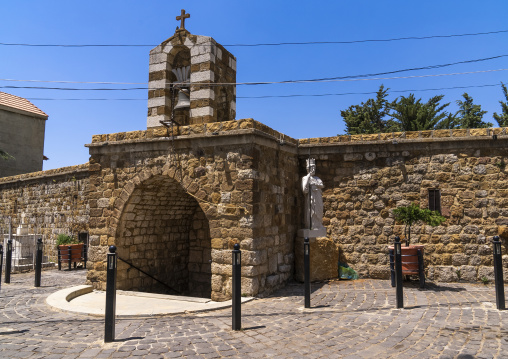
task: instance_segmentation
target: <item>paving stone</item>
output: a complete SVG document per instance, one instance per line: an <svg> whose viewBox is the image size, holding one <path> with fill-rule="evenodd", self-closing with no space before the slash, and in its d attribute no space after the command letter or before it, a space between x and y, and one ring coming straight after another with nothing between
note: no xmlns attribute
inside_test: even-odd
<svg viewBox="0 0 508 359"><path fill-rule="evenodd" d="M508 349L507 331L501 324L508 322L508 312L495 310L494 287L462 283L453 286L430 283L424 291L411 284L404 288L406 309L395 310L394 290L388 281L368 280L329 282L315 287L311 304L318 306L304 311L301 295L292 295L296 291L302 292L299 284L291 284L267 297L242 305L243 331L231 331L231 310L223 310L190 315L178 315L155 318L117 318L118 339L113 343L103 344L104 326L102 318L56 311L46 307L45 298L54 291L84 282L84 271L69 272L44 271L44 287L33 289L33 274L16 274L11 284L2 284L0 303L0 358L7 358L214 358L329 358L333 357L370 358L502 358Z"/></svg>

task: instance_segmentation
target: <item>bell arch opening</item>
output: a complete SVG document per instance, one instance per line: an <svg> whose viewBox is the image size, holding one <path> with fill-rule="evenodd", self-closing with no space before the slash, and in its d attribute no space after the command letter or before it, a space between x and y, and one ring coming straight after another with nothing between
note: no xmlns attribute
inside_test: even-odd
<svg viewBox="0 0 508 359"><path fill-rule="evenodd" d="M171 118L171 111L174 110L174 121L180 125L190 125L190 77L191 59L190 50L184 46L178 46L173 48L172 52L168 55L172 66L169 82L175 84L178 91L176 95L173 99L173 109L169 108L168 116ZM165 86L170 87L169 83Z"/></svg>
<svg viewBox="0 0 508 359"><path fill-rule="evenodd" d="M206 216L195 198L188 194L176 180L164 176L154 176L136 187L124 207L116 233L117 253L122 260L118 260L117 289L168 294L175 294L211 298L211 243L209 225Z"/></svg>

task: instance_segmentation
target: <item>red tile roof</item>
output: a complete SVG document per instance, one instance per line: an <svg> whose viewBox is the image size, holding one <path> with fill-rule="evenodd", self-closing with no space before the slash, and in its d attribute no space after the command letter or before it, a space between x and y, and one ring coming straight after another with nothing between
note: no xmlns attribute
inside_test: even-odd
<svg viewBox="0 0 508 359"><path fill-rule="evenodd" d="M3 92L0 92L0 108L6 109L12 109L16 112L26 113L47 119L48 115L41 110L29 101L26 99Z"/></svg>

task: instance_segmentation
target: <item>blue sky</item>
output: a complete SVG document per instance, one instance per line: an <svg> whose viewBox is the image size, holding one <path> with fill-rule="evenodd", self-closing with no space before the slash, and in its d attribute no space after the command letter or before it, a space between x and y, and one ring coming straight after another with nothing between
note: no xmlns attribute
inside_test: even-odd
<svg viewBox="0 0 508 359"><path fill-rule="evenodd" d="M193 34L210 36L223 45L293 42L344 41L474 33L508 30L508 2L504 0L481 1L320 1L246 1L220 0L208 1L116 0L79 2L67 1L19 1L1 2L0 42L35 44L135 44L156 45L173 35L181 8L192 14L185 27ZM508 32L488 35L346 44L239 47L226 46L237 58L237 82L300 80L376 73L484 58L508 54ZM45 139L45 170L88 162L89 155L84 143L91 143L91 135L146 129L147 91L76 91L0 88L4 92L27 98L49 115ZM31 86L96 88L100 85L16 82L3 79L92 82L96 81L146 83L148 78L148 55L151 47L92 47L76 48L12 46L0 45L0 86ZM508 71L490 71L508 69L508 56L497 59L428 70L406 72L378 77L386 78L486 71L481 73L398 79L371 79L359 81L248 86L237 86L237 97L358 93L376 92L382 83L392 91L438 89L450 87L494 85L508 82ZM252 118L295 138L331 136L345 132L340 110L367 100L372 94L335 96L274 98L237 98L237 118ZM498 101L503 100L500 86L414 92L425 101L434 95L445 94L444 102L450 102L449 111L457 111L455 101L466 91L488 112L484 119L497 125L491 114L501 111ZM390 92L390 100L409 93ZM120 85L115 88L135 87L143 85ZM100 101L63 99L93 99L108 99ZM127 102L112 99L132 99Z"/></svg>

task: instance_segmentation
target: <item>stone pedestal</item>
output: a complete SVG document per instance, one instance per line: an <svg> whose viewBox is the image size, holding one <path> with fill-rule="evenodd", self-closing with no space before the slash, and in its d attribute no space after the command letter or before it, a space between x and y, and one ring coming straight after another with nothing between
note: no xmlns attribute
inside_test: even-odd
<svg viewBox="0 0 508 359"><path fill-rule="evenodd" d="M313 239L326 236L326 228L322 227L324 228L314 229L302 229L298 230L298 237L306 238L306 237L310 239L312 241Z"/></svg>
<svg viewBox="0 0 508 359"><path fill-rule="evenodd" d="M310 278L311 282L319 281L338 277L338 270L339 248L334 242L334 241L326 237L319 237L317 238L310 238ZM295 280L302 282L304 281L303 248L304 238L299 236L295 240Z"/></svg>

